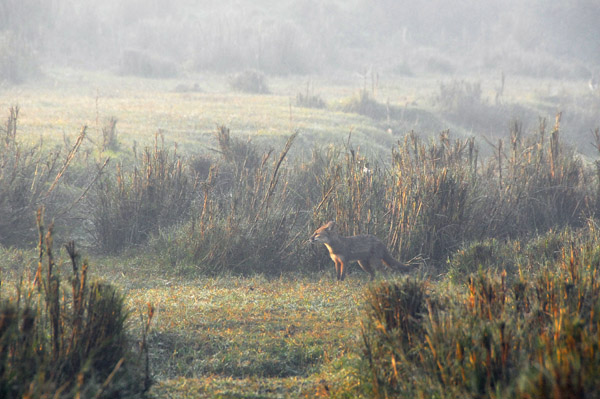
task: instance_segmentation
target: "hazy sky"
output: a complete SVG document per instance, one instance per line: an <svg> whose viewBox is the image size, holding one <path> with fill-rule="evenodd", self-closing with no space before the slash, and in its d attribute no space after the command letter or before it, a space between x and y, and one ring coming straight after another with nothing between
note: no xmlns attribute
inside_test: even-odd
<svg viewBox="0 0 600 399"><path fill-rule="evenodd" d="M439 0L424 2L393 0L315 1L311 0L205 1L129 0L0 0L0 43L5 57L15 57L16 46L43 64L52 63L97 68L114 68L118 65L125 74L129 69L144 68L148 74L167 75L179 73L183 70L209 70L226 71L254 68L273 74L312 73L339 68L355 69L361 65L376 63L400 73L453 73L458 69L502 69L515 73L561 75L572 78L581 78L595 70L600 62L600 4L593 0L553 2L538 0L524 2L513 0L496 1L464 0L450 2Z"/></svg>

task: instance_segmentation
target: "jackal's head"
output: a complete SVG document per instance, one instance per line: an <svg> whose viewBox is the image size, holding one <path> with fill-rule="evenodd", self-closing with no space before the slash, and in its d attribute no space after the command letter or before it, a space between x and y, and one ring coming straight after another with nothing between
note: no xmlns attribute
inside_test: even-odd
<svg viewBox="0 0 600 399"><path fill-rule="evenodd" d="M334 221L330 221L322 226L313 233L309 240L312 243L316 242L329 243L331 235L334 233L335 223Z"/></svg>

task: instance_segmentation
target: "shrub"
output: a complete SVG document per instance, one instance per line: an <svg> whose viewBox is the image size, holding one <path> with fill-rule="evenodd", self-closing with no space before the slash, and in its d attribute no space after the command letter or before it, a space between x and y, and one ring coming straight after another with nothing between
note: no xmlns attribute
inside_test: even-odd
<svg viewBox="0 0 600 399"><path fill-rule="evenodd" d="M384 119L390 115L389 105L387 106L379 103L375 100L371 98L367 90L361 90L357 96L350 99L344 104L342 106L342 112L354 113L362 115L378 120Z"/></svg>
<svg viewBox="0 0 600 399"><path fill-rule="evenodd" d="M306 93L298 92L296 96L296 106L300 107L311 108L316 108L321 109L326 108L326 105L322 98L318 95L312 94L310 90L310 81L306 87Z"/></svg>
<svg viewBox="0 0 600 399"><path fill-rule="evenodd" d="M150 380L141 355L132 352L125 325L128 314L124 306L124 298L114 287L105 283L88 281L88 265L86 260L81 265L73 241L66 245L73 271L71 282L71 291L63 290L56 268L53 252L52 223L48 228L48 232L44 234L42 211L38 211L39 240L39 263L33 286L21 281L16 288L16 294L0 301L0 396L41 398L53 395L57 397L136 397L149 388ZM152 317L151 310L147 321L146 332ZM148 348L140 347L143 352Z"/></svg>
<svg viewBox="0 0 600 399"><path fill-rule="evenodd" d="M440 83L440 91L435 100L441 110L448 113L457 114L470 113L477 109L481 108L483 104L481 86L480 82L472 82L454 80L449 83Z"/></svg>
<svg viewBox="0 0 600 399"><path fill-rule="evenodd" d="M64 149L68 152L63 157L63 151L60 147L50 151L43 150L41 143L30 147L20 144L18 138L18 129L19 107L12 107L7 118L5 125L0 128L0 192L0 244L9 246L27 243L35 230L35 219L31 216L39 206L45 205L57 213L64 212L66 204L74 205L76 198L61 192L61 186L79 150L86 133L85 127L81 132L72 146Z"/></svg>
<svg viewBox="0 0 600 399"><path fill-rule="evenodd" d="M184 272L191 267L195 271L200 270L207 274L216 274L226 272L245 274L258 272L273 275L302 263L296 256L301 254L300 247L305 239L298 230L304 217L289 199L290 193L280 181L286 181L289 173L282 165L297 134L290 136L280 155L271 162L271 150L260 157L251 143L241 141L229 135L229 129L222 127L216 132L223 161L212 166L206 179L201 185L201 191L190 221L173 229L164 229L151 243L158 255L180 272Z"/></svg>
<svg viewBox="0 0 600 399"><path fill-rule="evenodd" d="M268 94L270 91L267 84L266 78L264 74L258 71L254 70L246 70L237 74L231 78L230 83L231 88L235 90L247 93L264 94Z"/></svg>
<svg viewBox="0 0 600 399"><path fill-rule="evenodd" d="M485 132L495 137L503 137L507 124L513 118L519 118L528 123L535 123L536 121L530 118L531 112L520 105L503 103L503 95L506 75L502 74L499 84L495 89L495 99L493 104L483 97L481 83L461 80L453 80L447 83L440 83L438 94L433 99L433 103L439 110L444 118L468 131Z"/></svg>
<svg viewBox="0 0 600 399"><path fill-rule="evenodd" d="M507 271L512 275L516 273L523 260L517 257L521 250L519 243L510 241L506 243L502 244L496 239L492 238L479 242L478 241L469 243L464 249L457 250L451 257L448 263L448 277L455 283L465 283L472 277L478 273L490 271L496 273Z"/></svg>
<svg viewBox="0 0 600 399"><path fill-rule="evenodd" d="M422 286L408 280L399 284L382 283L371 290L362 330L362 360L359 373L365 383L360 385L366 397L451 397L474 398L511 397L525 398L538 397L595 397L599 395L600 354L598 350L600 287L597 277L600 253L595 225L575 233L564 233L565 242L561 254L554 260L535 261L537 273L512 279L505 273L486 271L491 258L487 257L482 272L471 276L466 285L449 286L444 292L428 293Z"/></svg>
<svg viewBox="0 0 600 399"><path fill-rule="evenodd" d="M594 188L589 176L584 171L581 159L571 150L559 141L560 132L558 122L547 137L545 121L541 122L538 133L523 138L519 124L515 124L511 130L508 151L501 139L495 147L495 156L489 160L485 174L487 181L486 191L495 195L488 198L490 207L485 211L489 217L489 228L498 236L508 235L514 237L521 236L531 231L545 232L552 228L568 225L580 226L583 220L582 216L589 212L594 212L591 198Z"/></svg>
<svg viewBox="0 0 600 399"><path fill-rule="evenodd" d="M95 195L88 200L93 228L91 232L95 240L104 251L116 252L128 246L143 243L153 233L162 227L166 227L179 222L186 217L191 203L194 183L187 172L185 164L175 151L172 153L164 147L164 141L159 147L157 134L153 148L146 147L141 155L141 159L135 158L133 169L127 171L122 164L117 165L115 175L103 178L96 186Z"/></svg>
<svg viewBox="0 0 600 399"><path fill-rule="evenodd" d="M446 134L442 134L439 143L424 144L414 135L409 135L392 150L392 164L386 169L380 168L352 149L343 160L330 159L320 180L324 186L322 204L314 215L317 220L337 220L343 234L358 234L371 233L387 239L387 245L404 260L423 255L435 262L445 261L448 254L465 240L471 225L469 215L471 190L475 187L472 178L475 169L477 155L472 140L450 142Z"/></svg>
<svg viewBox="0 0 600 399"><path fill-rule="evenodd" d="M122 75L132 75L153 78L169 78L176 77L179 73L179 68L174 62L139 50L130 49L122 52L118 69L118 73Z"/></svg>

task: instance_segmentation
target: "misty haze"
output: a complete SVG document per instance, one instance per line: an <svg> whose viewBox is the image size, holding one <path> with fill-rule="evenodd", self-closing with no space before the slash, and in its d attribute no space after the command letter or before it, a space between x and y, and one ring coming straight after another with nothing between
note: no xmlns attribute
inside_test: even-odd
<svg viewBox="0 0 600 399"><path fill-rule="evenodd" d="M256 398L318 397L573 398L600 396L600 228L600 3L590 0L544 1L244 0L0 0L0 397L119 398L141 397Z"/></svg>

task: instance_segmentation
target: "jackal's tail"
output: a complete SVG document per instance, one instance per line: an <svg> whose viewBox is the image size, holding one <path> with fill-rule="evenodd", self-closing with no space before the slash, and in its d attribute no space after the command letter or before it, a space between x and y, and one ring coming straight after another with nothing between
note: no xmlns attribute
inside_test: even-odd
<svg viewBox="0 0 600 399"><path fill-rule="evenodd" d="M396 259L392 257L392 256L387 249L386 249L383 254L382 261L389 266L396 269L397 270L403 272L409 272L411 268L406 264L396 260Z"/></svg>

